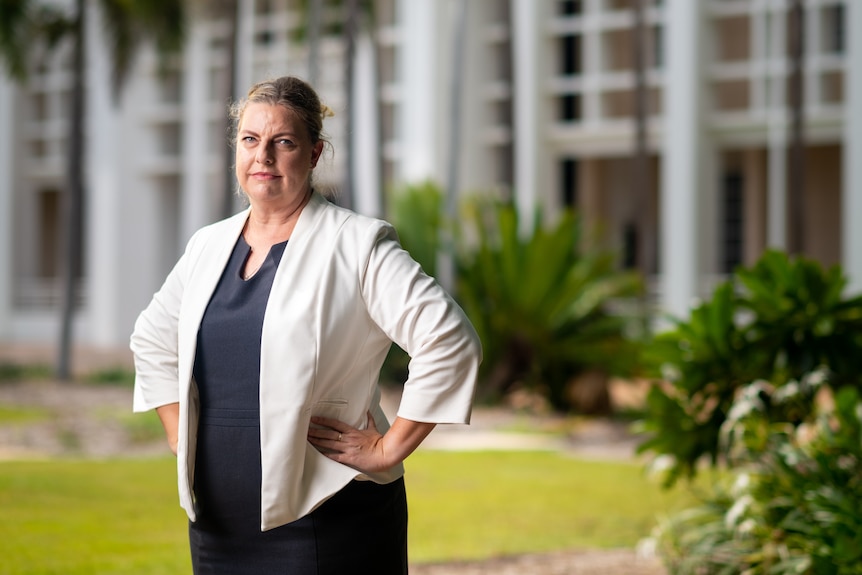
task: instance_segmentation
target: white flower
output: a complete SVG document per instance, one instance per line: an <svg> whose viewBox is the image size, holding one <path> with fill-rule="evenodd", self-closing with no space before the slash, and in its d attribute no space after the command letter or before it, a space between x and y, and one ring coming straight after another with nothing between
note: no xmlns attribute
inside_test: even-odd
<svg viewBox="0 0 862 575"><path fill-rule="evenodd" d="M778 403L782 403L788 399L792 398L800 393L800 385L795 381L791 381L786 384L778 388L773 395L773 399Z"/></svg>
<svg viewBox="0 0 862 575"><path fill-rule="evenodd" d="M757 524L757 522L752 518L748 518L743 521L739 524L737 528L737 532L741 534L749 534L753 532Z"/></svg>
<svg viewBox="0 0 862 575"><path fill-rule="evenodd" d="M731 489L732 494L737 497L747 492L751 482L750 474L746 473L740 473L736 478L733 485Z"/></svg>
<svg viewBox="0 0 862 575"><path fill-rule="evenodd" d="M725 524L728 529L732 529L736 525L737 525L753 501L753 498L749 495L743 495L742 497L738 498L725 515Z"/></svg>

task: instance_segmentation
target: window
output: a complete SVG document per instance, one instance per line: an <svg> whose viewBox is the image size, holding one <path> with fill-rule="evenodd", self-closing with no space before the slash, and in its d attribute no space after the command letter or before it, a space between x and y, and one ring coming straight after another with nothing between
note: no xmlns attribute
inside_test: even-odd
<svg viewBox="0 0 862 575"><path fill-rule="evenodd" d="M182 96L182 78L178 70L172 70L163 74L159 77L158 84L160 93L161 101L166 103L175 104L180 103Z"/></svg>
<svg viewBox="0 0 862 575"><path fill-rule="evenodd" d="M59 254L61 221L60 216L61 208L60 204L61 196L59 191L52 189L39 191L37 199L39 223L39 234L38 277L43 278L55 278L59 276Z"/></svg>
<svg viewBox="0 0 862 575"><path fill-rule="evenodd" d="M569 76L581 74L581 45L580 36L574 35L568 35L560 38L559 42L560 50L560 71L562 75Z"/></svg>
<svg viewBox="0 0 862 575"><path fill-rule="evenodd" d="M563 205L568 208L573 208L577 206L578 196L578 161L574 158L564 158L559 162L560 174L560 197Z"/></svg>
<svg viewBox="0 0 862 575"><path fill-rule="evenodd" d="M583 9L581 0L563 0L559 2L559 11L560 15L567 16L577 16L581 14Z"/></svg>
<svg viewBox="0 0 862 575"><path fill-rule="evenodd" d="M826 28L824 31L824 48L827 53L844 54L846 46L845 7L843 4L837 4L833 6L825 8L825 16Z"/></svg>
<svg viewBox="0 0 862 575"><path fill-rule="evenodd" d="M581 99L579 94L567 94L560 97L559 102L559 106L560 120L566 122L573 122L581 119Z"/></svg>
<svg viewBox="0 0 862 575"><path fill-rule="evenodd" d="M636 223L632 222L628 222L623 226L622 253L622 264L625 269L635 269L637 266L638 252L638 232Z"/></svg>
<svg viewBox="0 0 862 575"><path fill-rule="evenodd" d="M664 67L664 39L663 28L656 26L653 27L652 42L653 61L652 63L654 68L661 69Z"/></svg>
<svg viewBox="0 0 862 575"><path fill-rule="evenodd" d="M159 128L158 132L159 136L159 154L165 156L175 156L179 154L182 148L181 141L181 130L179 124L165 124Z"/></svg>
<svg viewBox="0 0 862 575"><path fill-rule="evenodd" d="M742 262L743 236L743 179L741 174L733 172L725 175L723 183L723 196L722 247L721 261L723 273L731 274Z"/></svg>

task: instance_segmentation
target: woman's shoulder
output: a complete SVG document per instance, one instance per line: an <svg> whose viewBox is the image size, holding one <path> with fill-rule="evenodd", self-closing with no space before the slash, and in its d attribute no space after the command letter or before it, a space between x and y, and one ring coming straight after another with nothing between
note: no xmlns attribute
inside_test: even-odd
<svg viewBox="0 0 862 575"><path fill-rule="evenodd" d="M248 216L248 209L244 209L236 214L201 227L192 235L187 244L187 250L206 245L208 241L214 238L223 238L225 235L242 228Z"/></svg>
<svg viewBox="0 0 862 575"><path fill-rule="evenodd" d="M323 196L319 196L318 202L321 210L325 218L329 223L338 227L343 233L364 235L370 233L374 235L378 233L382 230L387 230L392 228L390 223L380 218L363 214L348 208L338 205L331 200Z"/></svg>

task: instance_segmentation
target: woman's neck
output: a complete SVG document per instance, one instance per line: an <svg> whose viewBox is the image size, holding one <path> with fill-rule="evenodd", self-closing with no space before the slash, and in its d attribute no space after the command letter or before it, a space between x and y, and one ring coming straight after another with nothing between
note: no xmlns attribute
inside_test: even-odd
<svg viewBox="0 0 862 575"><path fill-rule="evenodd" d="M254 248L266 247L288 240L292 233L303 209L311 197L311 191L309 191L298 204L285 207L274 208L270 206L252 205L243 233L247 243Z"/></svg>

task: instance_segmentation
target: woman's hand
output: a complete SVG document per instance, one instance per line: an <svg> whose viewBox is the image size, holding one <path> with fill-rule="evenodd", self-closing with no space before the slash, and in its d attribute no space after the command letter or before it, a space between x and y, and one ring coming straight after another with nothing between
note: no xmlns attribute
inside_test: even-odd
<svg viewBox="0 0 862 575"><path fill-rule="evenodd" d="M156 408L157 413L165 430L167 442L172 452L176 457L178 448L178 433L180 412L179 407L179 403L171 403Z"/></svg>
<svg viewBox="0 0 862 575"><path fill-rule="evenodd" d="M379 432L370 411L367 415L367 429L361 430L353 427L339 420L320 417L312 417L307 440L328 458L363 472L370 473L384 471L402 462L434 428L436 424L419 422L396 417L391 429L384 435Z"/></svg>

